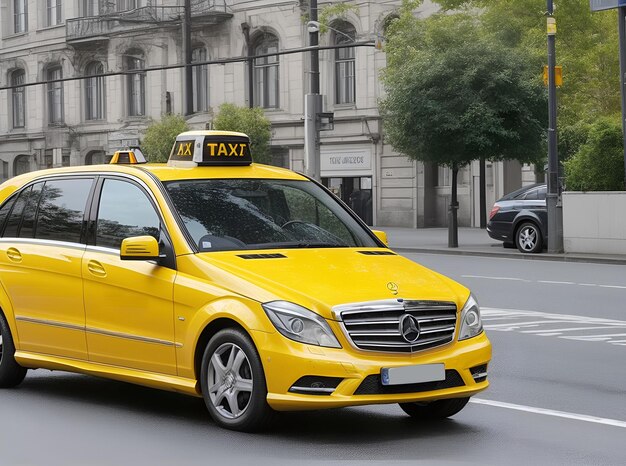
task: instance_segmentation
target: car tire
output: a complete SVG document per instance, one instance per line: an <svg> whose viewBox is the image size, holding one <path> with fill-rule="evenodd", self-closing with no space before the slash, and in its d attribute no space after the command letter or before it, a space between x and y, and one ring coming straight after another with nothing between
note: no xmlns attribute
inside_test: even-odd
<svg viewBox="0 0 626 466"><path fill-rule="evenodd" d="M431 420L444 419L452 416L458 413L467 405L469 398L456 398L452 399L446 399L423 403L419 402L409 403L400 403L399 405L404 412L413 418L419 420Z"/></svg>
<svg viewBox="0 0 626 466"><path fill-rule="evenodd" d="M211 338L204 352L201 369L201 388L205 403L211 416L218 425L228 429L246 432L258 431L269 424L273 416L274 412L267 403L267 390L264 372L257 350L248 335L238 329L230 328L219 331Z"/></svg>
<svg viewBox="0 0 626 466"><path fill-rule="evenodd" d="M543 244L543 240L541 232L537 225L532 222L524 222L516 229L515 239L515 243L519 251L523 253L537 253L541 251Z"/></svg>
<svg viewBox="0 0 626 466"><path fill-rule="evenodd" d="M0 311L0 388L11 388L20 384L24 379L26 375L27 369L19 365L14 358L15 350L14 342L10 330L9 326L4 316Z"/></svg>

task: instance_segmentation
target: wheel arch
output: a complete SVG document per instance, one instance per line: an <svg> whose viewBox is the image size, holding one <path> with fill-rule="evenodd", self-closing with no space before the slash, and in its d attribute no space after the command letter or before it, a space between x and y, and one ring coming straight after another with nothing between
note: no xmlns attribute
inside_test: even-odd
<svg viewBox="0 0 626 466"><path fill-rule="evenodd" d="M224 317L220 317L213 320L206 325L201 332L196 342L193 355L193 367L196 380L200 381L201 367L203 355L206 347L213 336L222 330L230 328L239 330L249 337L254 344L254 340L250 332L238 322L232 318Z"/></svg>
<svg viewBox="0 0 626 466"><path fill-rule="evenodd" d="M545 239L545 233L542 227L542 223L540 218L533 212L529 211L521 211L515 218L512 231L513 233L512 237L514 245L515 244L518 231L519 228L523 223L528 222L533 223L538 229L541 233L543 239Z"/></svg>
<svg viewBox="0 0 626 466"><path fill-rule="evenodd" d="M12 303L3 285L0 281L0 313L5 319L8 324L11 334L15 348L18 350L20 349L20 344L14 312Z"/></svg>

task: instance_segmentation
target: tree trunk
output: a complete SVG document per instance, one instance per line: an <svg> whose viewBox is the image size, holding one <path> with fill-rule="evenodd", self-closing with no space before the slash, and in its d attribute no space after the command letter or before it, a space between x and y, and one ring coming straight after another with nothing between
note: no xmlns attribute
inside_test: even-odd
<svg viewBox="0 0 626 466"><path fill-rule="evenodd" d="M486 162L484 158L480 159L479 179L480 187L479 202L480 206L479 210L480 220L480 228L484 230L487 226L486 201Z"/></svg>
<svg viewBox="0 0 626 466"><path fill-rule="evenodd" d="M458 247L458 228L457 213L458 209L457 192L457 187L458 167L455 163L452 168L451 195L451 200L449 208L448 223L448 248L454 248Z"/></svg>

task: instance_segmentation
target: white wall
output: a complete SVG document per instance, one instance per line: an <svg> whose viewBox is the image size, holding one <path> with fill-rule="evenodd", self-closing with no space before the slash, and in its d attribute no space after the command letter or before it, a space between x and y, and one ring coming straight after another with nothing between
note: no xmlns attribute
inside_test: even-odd
<svg viewBox="0 0 626 466"><path fill-rule="evenodd" d="M565 252L574 253L626 254L626 192L564 192L562 196L563 210L563 224L564 246Z"/></svg>

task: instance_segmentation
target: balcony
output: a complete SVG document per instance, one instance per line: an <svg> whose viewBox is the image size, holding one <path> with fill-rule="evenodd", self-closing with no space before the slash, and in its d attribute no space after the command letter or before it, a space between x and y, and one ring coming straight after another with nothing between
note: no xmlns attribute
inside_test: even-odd
<svg viewBox="0 0 626 466"><path fill-rule="evenodd" d="M123 11L111 11L107 8L98 16L93 16L74 18L66 20L66 41L73 44L106 40L112 35L122 34L141 29L173 25L180 23L184 15L184 8L180 6L146 6L131 10ZM226 0L195 0L192 4L192 21L194 25L201 25L218 24L229 19L233 16Z"/></svg>

